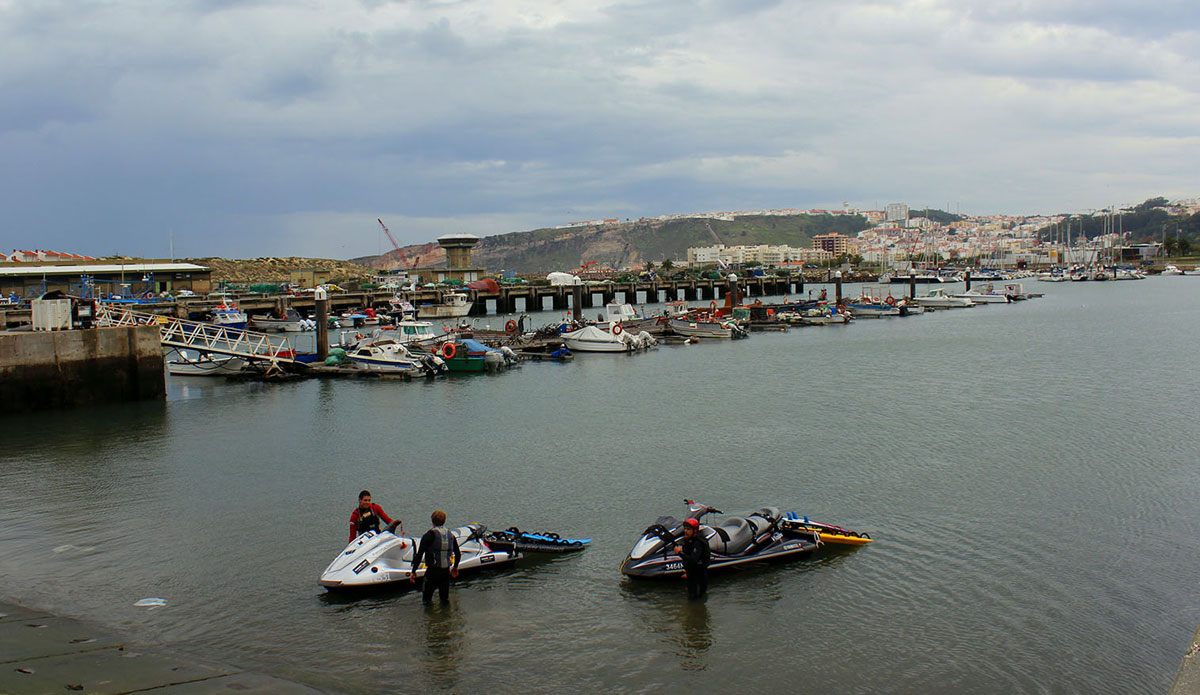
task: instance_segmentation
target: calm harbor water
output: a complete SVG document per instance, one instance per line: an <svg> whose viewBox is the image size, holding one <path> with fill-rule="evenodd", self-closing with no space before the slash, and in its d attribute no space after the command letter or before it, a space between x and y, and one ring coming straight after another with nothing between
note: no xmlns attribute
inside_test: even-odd
<svg viewBox="0 0 1200 695"><path fill-rule="evenodd" d="M4 418L0 464L0 596L109 625L142 642L159 643L343 692L601 689L632 692L684 688L831 693L1166 693L1200 615L1199 381L1193 360L1200 337L1200 279L1173 277L1120 283L1026 283L1047 297L1022 303L756 335L745 341L662 347L643 355L581 355L571 364L529 364L508 373L424 382L309 381L276 386L171 378L168 401ZM470 521L595 538L579 556L524 560L514 569L466 579L455 586L451 607L424 609L414 592L345 600L325 596L315 578L343 545L357 490L364 488L411 532L425 529L430 509L444 507L453 525ZM685 496L734 512L770 504L871 533L877 543L808 560L715 576L706 602L688 603L681 585L625 581L616 568L641 531L660 514L680 514ZM168 607L148 610L131 605L144 596L166 598Z"/></svg>

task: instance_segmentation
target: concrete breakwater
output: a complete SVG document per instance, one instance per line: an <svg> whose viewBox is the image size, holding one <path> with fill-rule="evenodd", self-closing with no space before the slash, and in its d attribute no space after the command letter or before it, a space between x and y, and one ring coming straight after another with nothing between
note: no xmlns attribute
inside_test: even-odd
<svg viewBox="0 0 1200 695"><path fill-rule="evenodd" d="M164 364L158 328L154 326L132 326L49 332L16 332L0 333L0 413L67 407L94 403L165 398Z"/></svg>
<svg viewBox="0 0 1200 695"><path fill-rule="evenodd" d="M0 663L0 692L16 695L43 693L130 693L150 691L162 693L221 693L234 691L263 695L319 695L319 691L297 683L227 665L176 655L146 652L105 631L82 622L0 601L0 644L6 645Z"/></svg>

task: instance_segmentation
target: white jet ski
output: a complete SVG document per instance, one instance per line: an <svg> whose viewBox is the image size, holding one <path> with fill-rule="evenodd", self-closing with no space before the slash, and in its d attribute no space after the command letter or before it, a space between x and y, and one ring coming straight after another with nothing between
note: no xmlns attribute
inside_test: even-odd
<svg viewBox="0 0 1200 695"><path fill-rule="evenodd" d="M367 531L356 538L332 561L322 574L319 583L329 591L347 591L382 587L408 581L412 576L423 577L426 568L424 564L415 569L410 565L419 540L385 531ZM484 539L488 529L480 524L471 524L451 530L452 534L456 537L462 554L458 571L465 572L515 562L522 554L514 548L492 550Z"/></svg>

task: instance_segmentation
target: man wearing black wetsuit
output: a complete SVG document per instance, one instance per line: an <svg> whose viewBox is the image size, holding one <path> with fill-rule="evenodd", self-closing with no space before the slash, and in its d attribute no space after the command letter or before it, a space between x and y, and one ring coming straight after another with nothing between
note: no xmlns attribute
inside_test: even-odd
<svg viewBox="0 0 1200 695"><path fill-rule="evenodd" d="M433 527L422 536L411 564L414 573L410 578L410 582L415 583L415 574L423 558L427 566L424 577L423 594L423 603L427 605L431 603L433 591L437 588L441 603L448 602L450 579L458 577L458 568L461 558L461 551L454 535L444 527L446 512L436 509L431 516Z"/></svg>
<svg viewBox="0 0 1200 695"><path fill-rule="evenodd" d="M711 555L707 541L698 535L699 521L693 518L683 520L684 539L681 544L676 545L675 553L681 556L688 587L688 596L693 599L703 597L707 590L707 568L709 564Z"/></svg>

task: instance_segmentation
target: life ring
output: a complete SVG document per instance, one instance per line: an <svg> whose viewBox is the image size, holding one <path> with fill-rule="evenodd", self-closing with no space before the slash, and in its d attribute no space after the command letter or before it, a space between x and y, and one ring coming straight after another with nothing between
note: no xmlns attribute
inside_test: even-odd
<svg viewBox="0 0 1200 695"><path fill-rule="evenodd" d="M442 354L445 359L451 359L455 357L456 351L456 347L454 343L447 342L443 344L442 350Z"/></svg>
<svg viewBox="0 0 1200 695"><path fill-rule="evenodd" d="M620 335L624 330L620 323L614 323L611 328L611 333L614 335Z"/></svg>
<svg viewBox="0 0 1200 695"><path fill-rule="evenodd" d="M506 322L505 327L506 332L511 333L517 331L517 322L511 319Z"/></svg>
<svg viewBox="0 0 1200 695"><path fill-rule="evenodd" d="M890 306L892 306L896 304L896 300L893 296L889 295L885 298L885 303Z"/></svg>

